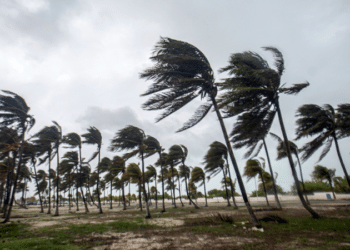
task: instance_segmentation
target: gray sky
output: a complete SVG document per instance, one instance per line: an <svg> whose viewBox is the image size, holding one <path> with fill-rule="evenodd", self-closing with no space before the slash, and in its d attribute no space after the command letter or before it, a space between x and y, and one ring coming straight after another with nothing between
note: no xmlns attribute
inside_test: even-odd
<svg viewBox="0 0 350 250"><path fill-rule="evenodd" d="M46 126L51 126L54 119L63 127L63 133L76 132L83 135L89 126L96 126L103 134L102 156L113 157L114 153L107 151L110 141L118 130L130 124L144 129L145 133L156 137L166 149L175 144L182 144L188 147L189 153L187 164L191 166L200 166L209 144L216 140L224 141L215 113L211 113L201 123L189 130L178 134L173 133L192 115L200 100L196 101L157 124L153 121L160 113L141 110L141 104L148 99L140 96L151 83L139 79L139 73L152 65L149 59L154 46L161 36L189 42L199 48L208 58L218 81L226 75L216 73L218 69L227 65L230 54L250 50L259 53L273 65L272 55L262 50L261 46L275 46L282 52L285 62L285 71L281 82L289 84L310 81L310 86L296 96L280 96L281 106L289 139L295 139L295 111L299 106L309 103L321 105L328 103L334 107L341 103L348 103L350 75L347 69L350 57L349 43L350 1L220 1L165 1L82 1L65 0L55 1L33 0L5 0L0 3L0 73L1 89L13 91L25 98L37 123L29 134L33 134ZM276 162L276 142L268 138L267 142L270 152L274 171L279 172L277 183L288 191L293 182L287 160ZM336 175L343 176L334 146L320 164L336 170ZM308 180L321 151L303 164L304 178ZM342 139L340 145L345 164L350 172L349 139ZM246 161L242 159L245 149L234 151L242 172ZM220 177L210 180L207 190L220 187ZM83 151L84 157L89 158L94 150L94 146L84 146ZM278 121L275 120L271 132L281 135ZM245 185L248 193L255 189L254 180ZM226 127L231 130L235 119L226 119ZM156 158L146 159L146 165L155 163ZM298 141L297 145L301 147L308 139ZM129 160L137 163L140 159Z"/></svg>

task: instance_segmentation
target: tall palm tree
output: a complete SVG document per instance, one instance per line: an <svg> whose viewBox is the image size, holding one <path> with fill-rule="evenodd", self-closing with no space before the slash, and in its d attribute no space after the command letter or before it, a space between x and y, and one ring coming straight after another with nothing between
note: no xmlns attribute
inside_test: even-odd
<svg viewBox="0 0 350 250"><path fill-rule="evenodd" d="M160 157L159 158L155 164L156 166L160 166L161 168L161 174L158 178L162 183L162 208L163 206L161 213L162 213L166 212L165 207L165 199L164 182L164 169L166 169L167 165L167 160L168 154L166 153L160 153Z"/></svg>
<svg viewBox="0 0 350 250"><path fill-rule="evenodd" d="M214 142L210 144L209 149L206 155L205 155L203 164L205 164L205 172L210 173L210 176L215 176L222 170L223 174L223 178L225 181L227 172L226 170L229 170L229 166L227 156L228 158L228 152L227 148L223 143L216 141L214 141ZM234 194L234 189L231 181L231 194L233 199L233 203L235 208L238 208L235 201ZM228 203L228 206L231 206L229 199L229 198L227 199ZM229 196L227 192L227 187L225 186L225 187L227 195L228 198ZM228 177L231 178L230 172L228 171L230 176ZM226 165L225 167L225 163L226 161ZM225 184L226 186L226 181Z"/></svg>
<svg viewBox="0 0 350 250"><path fill-rule="evenodd" d="M314 104L307 104L298 108L296 115L298 118L296 122L297 126L296 135L297 135L296 140L297 140L303 137L314 136L318 135L316 138L304 145L302 149L303 151L302 160L305 161L315 153L320 147L324 145L324 147L318 161L321 161L327 154L329 152L333 142L334 141L339 160L349 186L350 188L350 179L342 158L341 155L338 143L338 139L350 134L344 128L348 122L346 112L350 113L350 105L344 105L339 107L337 113L331 105L326 104L322 107Z"/></svg>
<svg viewBox="0 0 350 250"><path fill-rule="evenodd" d="M297 159L299 167L300 174L303 191L307 203L309 203L309 201L306 192L303 178L302 169L299 157L299 150L296 144L291 141L289 141L289 145L291 153L294 154ZM280 137L275 134L270 132L270 135L275 139L278 141L277 152L277 159L275 160L279 160L287 157L287 152L283 141ZM273 181L273 177L272 175L272 179Z"/></svg>
<svg viewBox="0 0 350 250"><path fill-rule="evenodd" d="M113 158L111 167L113 172L111 173L116 176L121 175L120 182L122 193L123 206L123 210L124 210L128 209L126 208L125 191L125 181L126 183L128 179L124 176L126 169L125 165L125 161L122 157L118 156L114 156Z"/></svg>
<svg viewBox="0 0 350 250"><path fill-rule="evenodd" d="M41 197L42 197L46 189L47 189L48 183L46 179L48 178L48 174L43 170L38 170L36 177L38 182L37 189L37 194ZM40 199L41 201L41 198Z"/></svg>
<svg viewBox="0 0 350 250"><path fill-rule="evenodd" d="M131 179L131 183L135 183L138 185L139 195L139 202L141 211L142 211L141 192L143 185L142 186L143 180L142 181L143 176L142 173L138 165L134 163L130 163L127 167L125 173L125 177L126 179L130 178Z"/></svg>
<svg viewBox="0 0 350 250"><path fill-rule="evenodd" d="M184 179L183 181L185 182L185 186L187 197L189 197L187 182L190 178L191 171L190 167L187 166L183 164L181 166L180 164L179 171L180 169L179 173L179 177L182 179ZM189 199L189 205L191 205L191 199Z"/></svg>
<svg viewBox="0 0 350 250"><path fill-rule="evenodd" d="M63 136L62 143L66 144L67 146L65 147L70 148L74 148L78 147L79 151L79 168L78 181L80 188L80 192L81 192L85 208L85 212L89 214L89 210L85 198L83 190L82 179L82 155L81 151L82 147L82 143L81 138L79 134L72 132L74 133L68 133L67 135Z"/></svg>
<svg viewBox="0 0 350 250"><path fill-rule="evenodd" d="M150 165L145 168L147 168L146 175L147 180L151 181L150 182L154 180L155 181L155 185L157 188L157 179L156 181L157 176L157 172L155 168L151 165ZM148 184L148 193L150 196L149 185L149 181ZM157 197L157 195L155 196ZM157 198L155 199L157 200ZM156 207L157 209L157 206Z"/></svg>
<svg viewBox="0 0 350 250"><path fill-rule="evenodd" d="M260 118L266 114L255 113L250 112L244 113L238 116L237 120L234 124L233 129L230 135L231 137L231 141L233 144L233 148L239 149L246 146L249 150L245 153L244 158L253 158L257 156L260 152L263 146L266 155L270 173L272 176L272 187L273 187L276 204L278 209L283 209L278 198L276 185L274 181L274 176L272 168L268 150L266 144L265 138L269 132L275 112L273 110L270 115L269 119L262 119Z"/></svg>
<svg viewBox="0 0 350 250"><path fill-rule="evenodd" d="M326 179L328 181L331 188L333 195L335 201L336 197L333 189L332 180L335 175L335 169L329 169L325 167L320 165L316 165L314 168L314 170L312 173L312 177L316 179L322 180Z"/></svg>
<svg viewBox="0 0 350 250"><path fill-rule="evenodd" d="M270 128L276 113L277 113L287 151L288 158L293 177L295 181L298 195L305 209L311 214L314 219L320 217L309 205L305 200L302 193L291 154L287 136L284 125L281 111L279 103L279 94L296 94L309 85L308 82L299 84L295 84L291 87L287 88L281 85L281 79L284 68L284 62L282 54L279 50L273 47L263 47L264 50L271 51L275 58L275 63L276 69L270 68L267 62L259 54L249 51L241 53L235 53L230 56L229 65L221 69L220 72L227 72L230 77L226 78L224 82L220 84L220 88L226 91L219 97L219 107L223 108L227 118L241 114L248 113L255 118L255 122L262 126L262 130L266 131ZM238 183L240 184L240 178L237 176ZM256 130L249 134L253 136Z"/></svg>
<svg viewBox="0 0 350 250"><path fill-rule="evenodd" d="M205 180L206 177L204 172L202 168L198 167L194 167L191 173L191 181L195 183L201 182L199 186L199 187L203 185L204 183L204 191L206 204L205 207L207 207L208 206L207 201L206 189Z"/></svg>
<svg viewBox="0 0 350 250"><path fill-rule="evenodd" d="M60 166L62 173L67 175L68 185L69 195L70 193L72 181L72 176L74 169L78 169L79 161L79 159L77 151L69 151L64 154L63 159L60 164ZM71 204L70 195L69 198L69 210L71 210Z"/></svg>
<svg viewBox="0 0 350 250"><path fill-rule="evenodd" d="M142 107L146 110L165 110L156 121L158 122L177 111L197 97L206 98L206 102L197 109L193 117L180 129L176 132L181 132L194 126L200 122L209 112L213 107L217 116L222 130L232 163L234 167L242 194L242 196L248 210L253 226L260 227L262 226L256 217L249 202L238 166L232 150L226 128L224 123L216 101L217 89L217 83L215 83L214 74L209 62L203 53L196 47L188 43L168 38L161 38L154 50L153 55L150 59L155 62L154 66L145 70L140 76L141 78L155 81L142 96L153 95L150 99L144 103Z"/></svg>
<svg viewBox="0 0 350 250"><path fill-rule="evenodd" d="M146 218L151 218L150 210L149 209L147 193L145 187L145 182L144 159L144 154L147 153L147 140L146 142L147 137L142 129L136 127L131 125L129 125L124 128L118 131L114 137L111 142L111 146L109 147L110 151L132 150L131 152L127 153L123 156L124 159L128 159L132 157L137 155L141 158L142 166L142 188L144 193L146 205Z"/></svg>
<svg viewBox="0 0 350 250"><path fill-rule="evenodd" d="M15 192L18 180L18 174L20 170L22 163L22 159L23 147L25 140L25 133L32 128L35 123L35 119L30 115L28 113L30 109L27 105L24 99L20 96L12 92L2 90L5 95L0 94L0 127L6 126L10 126L15 129L16 129L19 135L19 141L20 145L19 152L19 159L17 165L17 173L13 185L11 199L8 206L5 219L2 223L7 223L10 219L11 213L15 196Z"/></svg>
<svg viewBox="0 0 350 250"><path fill-rule="evenodd" d="M244 175L247 176L247 181L250 181L253 177L259 176L263 184L263 187L267 204L269 207L269 203L267 197L267 193L263 176L263 172L264 172L263 168L264 162L262 165L259 160L255 159L249 159L246 163L246 165L244 169Z"/></svg>
<svg viewBox="0 0 350 250"><path fill-rule="evenodd" d="M99 213L101 214L103 213L100 198L99 184L100 178L100 169L99 167L101 159L100 152L101 152L102 140L102 136L99 130L95 127L91 127L87 129L88 131L88 133L82 135L82 136L85 140L81 143L92 144L90 145L95 145L97 146L97 150L90 159L89 162L96 158L98 155L97 175L97 195L98 201Z"/></svg>

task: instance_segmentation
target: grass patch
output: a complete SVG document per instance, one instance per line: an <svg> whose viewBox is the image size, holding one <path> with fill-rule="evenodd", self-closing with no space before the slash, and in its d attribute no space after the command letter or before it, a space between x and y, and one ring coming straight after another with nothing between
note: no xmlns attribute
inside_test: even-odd
<svg viewBox="0 0 350 250"><path fill-rule="evenodd" d="M25 239L21 239L11 240L0 243L0 248L2 249L21 250L25 249L46 250L48 249L53 250L71 250L80 249L76 246L75 246L65 243L60 242L59 246L58 244L57 246L57 242L51 240L40 238L27 238Z"/></svg>

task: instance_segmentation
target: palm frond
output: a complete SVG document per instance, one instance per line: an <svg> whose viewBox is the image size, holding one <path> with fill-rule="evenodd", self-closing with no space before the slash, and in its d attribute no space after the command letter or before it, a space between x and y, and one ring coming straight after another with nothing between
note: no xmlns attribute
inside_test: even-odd
<svg viewBox="0 0 350 250"><path fill-rule="evenodd" d="M309 82L305 82L307 83L295 84L291 87L287 88L280 88L279 91L281 93L290 94L294 94L294 95L299 93L302 90L310 85Z"/></svg>
<svg viewBox="0 0 350 250"><path fill-rule="evenodd" d="M263 49L267 51L271 51L273 53L275 60L275 65L277 69L279 75L281 76L283 74L284 68L284 62L282 54L277 48L273 47L262 47Z"/></svg>
<svg viewBox="0 0 350 250"><path fill-rule="evenodd" d="M185 123L183 127L176 131L177 133L188 129L194 126L200 122L208 113L212 107L212 105L211 103L207 103L202 105L195 111L195 113L191 119Z"/></svg>

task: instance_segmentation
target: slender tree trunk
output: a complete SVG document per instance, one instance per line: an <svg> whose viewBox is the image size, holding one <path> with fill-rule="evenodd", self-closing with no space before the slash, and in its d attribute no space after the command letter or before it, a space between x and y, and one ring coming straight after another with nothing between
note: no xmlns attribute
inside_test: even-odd
<svg viewBox="0 0 350 250"><path fill-rule="evenodd" d="M21 145L20 149L19 160L17 169L17 173L15 177L14 185L13 186L13 190L7 213L6 214L5 220L1 223L5 223L9 221L10 221L11 212L12 212L13 203L15 199L15 193L18 179L22 163L22 158L24 145L25 135L27 128L23 122L22 126L23 130L21 137Z"/></svg>
<svg viewBox="0 0 350 250"><path fill-rule="evenodd" d="M171 166L172 175L172 179L173 187L172 188L174 197L174 208L177 208L176 204L176 200L175 199L176 199L175 194L175 186L174 177L173 166L173 162Z"/></svg>
<svg viewBox="0 0 350 250"><path fill-rule="evenodd" d="M127 210L126 205L125 194L124 185L124 181L122 181L122 194L123 206L123 210Z"/></svg>
<svg viewBox="0 0 350 250"><path fill-rule="evenodd" d="M150 210L149 209L148 200L145 184L145 178L144 163L144 159L143 152L141 152L142 166L142 173L143 177L142 181L143 191L145 197L146 209L146 217L145 217L146 219L151 218Z"/></svg>
<svg viewBox="0 0 350 250"><path fill-rule="evenodd" d="M273 184L273 188L275 199L277 206L278 209L281 210L282 210L282 207L279 200L276 186L274 176L271 165L270 159L267 148L265 141L265 139L263 139L263 143L267 159L270 172L270 173L272 180Z"/></svg>
<svg viewBox="0 0 350 250"><path fill-rule="evenodd" d="M205 207L208 207L207 201L207 197L206 190L205 177L203 181L204 183L204 188L205 196L205 200L206 204Z"/></svg>
<svg viewBox="0 0 350 250"><path fill-rule="evenodd" d="M292 158L289 144L287 135L285 129L281 113L279 105L278 97L277 96L275 104L277 109L279 120L280 125L282 132L284 140L284 142L287 152L288 159L289 161L296 187L299 198L301 200L302 204L307 211L311 214L313 218L317 219L321 217L310 207L310 206L305 200L301 190L299 182L297 176Z"/></svg>
<svg viewBox="0 0 350 250"><path fill-rule="evenodd" d="M222 168L224 179L223 178L225 186L227 200L228 204L227 206L229 207L231 206L228 192L226 178L226 173L224 167L222 167Z"/></svg>
<svg viewBox="0 0 350 250"><path fill-rule="evenodd" d="M140 209L142 212L142 206L141 191L141 181L140 179L139 190L139 203Z"/></svg>
<svg viewBox="0 0 350 250"><path fill-rule="evenodd" d="M336 197L333 189L332 180L330 179L328 179L331 189L331 192L332 190L334 200L336 200Z"/></svg>
<svg viewBox="0 0 350 250"><path fill-rule="evenodd" d="M82 172L82 164L81 147L81 143L79 146L79 179L80 183L79 184L81 192L81 193L83 200L85 208L85 213L89 213L89 211L83 190Z"/></svg>
<svg viewBox="0 0 350 250"><path fill-rule="evenodd" d="M163 200L162 204L163 208L161 212L161 213L166 212L165 207L165 199L164 184L164 176L162 162L160 159L161 165L161 170L162 186L162 200Z"/></svg>
<svg viewBox="0 0 350 250"><path fill-rule="evenodd" d="M49 181L48 196L48 210L47 214L51 214L51 180L50 176L51 164L51 148L49 152L49 158L48 156L49 162L49 173L48 171L49 179L48 177Z"/></svg>
<svg viewBox="0 0 350 250"><path fill-rule="evenodd" d="M180 201L182 205L183 208L184 206L184 205L182 201L181 192L181 187L180 178L181 177L177 176L178 177L179 189Z"/></svg>
<svg viewBox="0 0 350 250"><path fill-rule="evenodd" d="M76 183L76 211L79 211L79 205L78 200L79 202L78 197L78 183Z"/></svg>
<svg viewBox="0 0 350 250"><path fill-rule="evenodd" d="M43 207L42 200L39 189L37 177L36 165L34 162L33 166L34 168L35 178L36 184L39 197L39 198L41 209L40 213L44 213Z"/></svg>
<svg viewBox="0 0 350 250"><path fill-rule="evenodd" d="M131 184L129 180L129 208L131 205L130 206L131 196L131 192L130 190L131 186L130 188ZM136 203L136 200L135 201Z"/></svg>
<svg viewBox="0 0 350 250"><path fill-rule="evenodd" d="M98 162L97 171L98 175L97 182L97 195L98 199L99 213L101 214L103 213L100 199L99 180L100 182L100 146L98 149L99 153L98 154Z"/></svg>
<svg viewBox="0 0 350 250"><path fill-rule="evenodd" d="M233 203L234 208L237 209L238 209L238 207L235 201L234 190L233 184L232 183L232 179L230 171L229 166L227 159L226 160L227 164L227 168L229 175L230 180L231 180L230 182L231 192Z"/></svg>
<svg viewBox="0 0 350 250"><path fill-rule="evenodd" d="M196 207L194 208L199 209L198 205L195 203L193 201L190 196L188 191L188 187L187 183L186 172L185 174L185 180L186 190L187 196L190 202L191 205L191 203ZM183 166L185 170L184 162L183 165Z"/></svg>
<svg viewBox="0 0 350 250"><path fill-rule="evenodd" d="M305 187L303 178L301 165L298 154L296 152L296 155L299 167L300 174L302 183L303 191L305 198L306 202L310 205L310 203L307 196Z"/></svg>
<svg viewBox="0 0 350 250"><path fill-rule="evenodd" d="M228 136L227 131L220 112L217 106L216 99L215 101L215 97L212 93L211 98L211 99L219 121L221 126L222 131L224 136L227 148L237 177L238 184L242 193L242 197L244 201L248 211L252 225L258 228L261 228L261 225L258 219L257 219L249 202L241 175L236 161L234 156L230 142Z"/></svg>
<svg viewBox="0 0 350 250"><path fill-rule="evenodd" d="M157 175L156 173L155 180L155 187L156 189L155 198L156 210L158 208L157 203L158 203L157 196L158 191L157 190Z"/></svg>
<svg viewBox="0 0 350 250"><path fill-rule="evenodd" d="M267 206L270 206L268 201L266 188L264 180L261 172L259 172L260 177L262 181L264 191L267 204Z"/></svg>
<svg viewBox="0 0 350 250"><path fill-rule="evenodd" d="M350 188L350 179L344 164L340 151L337 139L334 131L332 135L334 139L336 147L337 154L341 165L344 173L345 175L345 177Z"/></svg>
<svg viewBox="0 0 350 250"><path fill-rule="evenodd" d="M59 216L59 144L58 144L56 149L57 153L57 178L56 176L57 180L56 185L57 190L56 191L56 209L54 217L55 216Z"/></svg>
<svg viewBox="0 0 350 250"><path fill-rule="evenodd" d="M111 197L110 200L110 209L112 209L112 201L113 197L112 192L112 181L111 179L110 188Z"/></svg>

